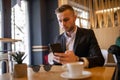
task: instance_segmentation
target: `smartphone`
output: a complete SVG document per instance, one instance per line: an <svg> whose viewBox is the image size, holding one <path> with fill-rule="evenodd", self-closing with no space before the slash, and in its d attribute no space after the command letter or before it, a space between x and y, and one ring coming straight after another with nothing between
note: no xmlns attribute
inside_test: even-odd
<svg viewBox="0 0 120 80"><path fill-rule="evenodd" d="M49 46L52 52L55 53L55 52L58 53L63 53L62 47L60 43L56 43L52 44L49 44Z"/></svg>

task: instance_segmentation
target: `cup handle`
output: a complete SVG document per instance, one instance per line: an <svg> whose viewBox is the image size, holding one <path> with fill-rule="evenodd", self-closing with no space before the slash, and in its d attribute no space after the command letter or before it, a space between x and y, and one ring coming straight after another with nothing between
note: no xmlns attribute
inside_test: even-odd
<svg viewBox="0 0 120 80"><path fill-rule="evenodd" d="M68 71L67 66L65 63L63 66L62 64L62 69L66 71Z"/></svg>

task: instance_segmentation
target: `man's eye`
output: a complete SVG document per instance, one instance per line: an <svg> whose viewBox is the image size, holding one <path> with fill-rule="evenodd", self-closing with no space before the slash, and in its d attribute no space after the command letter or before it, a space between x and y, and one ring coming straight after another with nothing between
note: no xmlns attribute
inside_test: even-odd
<svg viewBox="0 0 120 80"><path fill-rule="evenodd" d="M62 22L62 20L59 20L59 22Z"/></svg>
<svg viewBox="0 0 120 80"><path fill-rule="evenodd" d="M71 19L65 18L67 19L59 20L60 24L62 22L66 22L70 20Z"/></svg>
<svg viewBox="0 0 120 80"><path fill-rule="evenodd" d="M65 19L62 21L66 22L70 20L69 19Z"/></svg>

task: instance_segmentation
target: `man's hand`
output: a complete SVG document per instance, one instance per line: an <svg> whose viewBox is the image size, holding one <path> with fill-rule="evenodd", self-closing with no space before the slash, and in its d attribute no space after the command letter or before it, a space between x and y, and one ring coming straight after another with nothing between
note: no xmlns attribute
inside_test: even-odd
<svg viewBox="0 0 120 80"><path fill-rule="evenodd" d="M54 53L54 60L59 63L63 64L72 62L76 62L77 60L77 58L73 51L71 51L67 50L67 51L64 52L66 53Z"/></svg>

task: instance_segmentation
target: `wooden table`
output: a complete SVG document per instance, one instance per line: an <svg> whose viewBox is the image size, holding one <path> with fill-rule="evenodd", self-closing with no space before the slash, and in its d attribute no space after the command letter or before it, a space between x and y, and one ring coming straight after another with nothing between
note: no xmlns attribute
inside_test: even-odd
<svg viewBox="0 0 120 80"><path fill-rule="evenodd" d="M28 76L24 78L13 78L12 75L11 75L8 73L6 73L2 75L0 75L0 80L70 80L68 79L63 78L59 75L65 71L60 67L62 66L53 66L51 70L49 72L43 71L45 70L41 67L39 72L35 72L31 69L33 68L28 68ZM112 80L113 75L115 70L115 67L95 67L93 68L86 69L84 70L92 72L92 76L88 78L82 79L83 80Z"/></svg>

